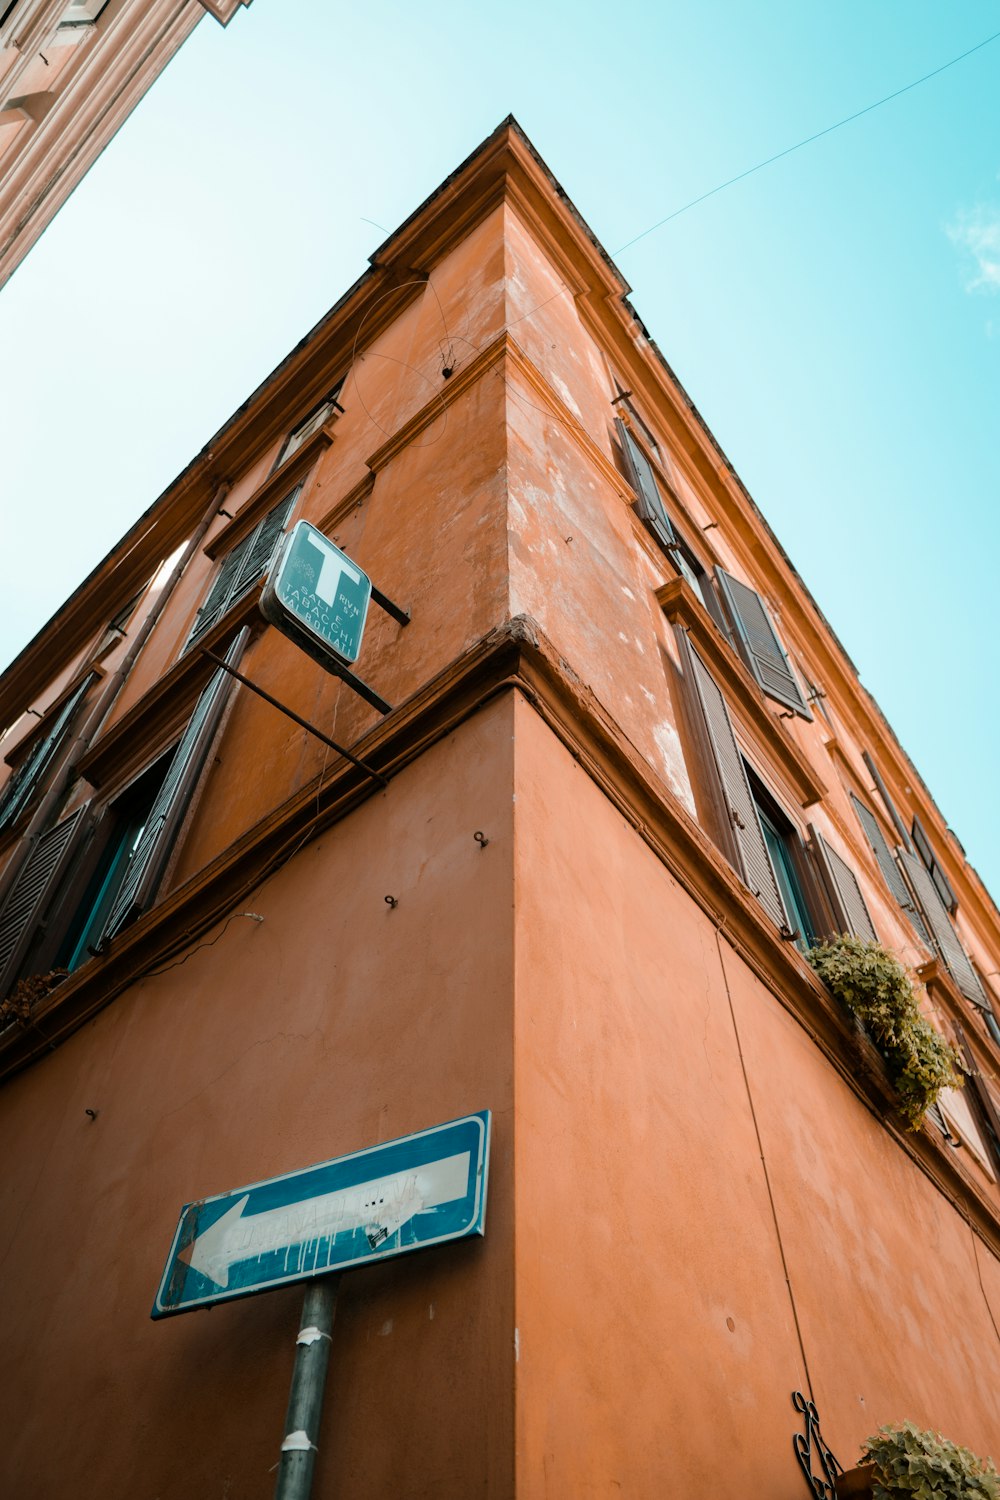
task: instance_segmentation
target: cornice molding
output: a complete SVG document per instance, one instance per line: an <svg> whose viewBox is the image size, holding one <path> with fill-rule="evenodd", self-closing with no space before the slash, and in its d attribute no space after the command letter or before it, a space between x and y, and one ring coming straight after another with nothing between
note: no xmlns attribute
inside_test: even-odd
<svg viewBox="0 0 1000 1500"><path fill-rule="evenodd" d="M685 579L678 576L655 591L657 600L670 622L686 631L718 683L730 705L750 728L767 762L776 765L803 808L808 808L825 796L827 789L809 760L795 743L777 715L769 710L756 682Z"/></svg>

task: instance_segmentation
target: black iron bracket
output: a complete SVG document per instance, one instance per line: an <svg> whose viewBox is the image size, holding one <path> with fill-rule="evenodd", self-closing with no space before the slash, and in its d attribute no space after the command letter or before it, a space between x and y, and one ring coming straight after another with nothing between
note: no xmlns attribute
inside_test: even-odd
<svg viewBox="0 0 1000 1500"><path fill-rule="evenodd" d="M202 646L201 653L216 666L222 669L261 698L349 761L383 786L389 785L386 777L316 727L303 717L271 695L210 650ZM377 707L384 703L373 691L366 688L367 692L371 693ZM386 704L382 712L390 711Z"/></svg>
<svg viewBox="0 0 1000 1500"><path fill-rule="evenodd" d="M390 599L387 595L372 584L371 591L371 601L397 621L400 625L405 626L411 622L410 612ZM347 556L351 556L340 543L336 541L337 548Z"/></svg>
<svg viewBox="0 0 1000 1500"><path fill-rule="evenodd" d="M825 1444L820 1429L820 1421L815 1405L799 1391L793 1391L792 1396L793 1407L804 1416L804 1433L796 1433L793 1438L793 1446L797 1460L806 1478L810 1494L817 1500L836 1500L836 1480L845 1471ZM819 1466L820 1474L814 1473L814 1464Z"/></svg>

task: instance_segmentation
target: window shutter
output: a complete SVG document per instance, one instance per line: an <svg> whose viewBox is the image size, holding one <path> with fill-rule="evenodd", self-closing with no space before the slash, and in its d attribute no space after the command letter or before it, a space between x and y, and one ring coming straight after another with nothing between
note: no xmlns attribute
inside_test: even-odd
<svg viewBox="0 0 1000 1500"><path fill-rule="evenodd" d="M928 949L933 946L930 934L917 907L873 813L852 792L851 800L891 893L901 907L906 911L911 923Z"/></svg>
<svg viewBox="0 0 1000 1500"><path fill-rule="evenodd" d="M983 1079L967 1040L964 1030L956 1021L955 1028L960 1050L965 1062L970 1088L977 1105L984 1136L988 1144L995 1168L1000 1170L1000 1115L988 1087Z"/></svg>
<svg viewBox="0 0 1000 1500"><path fill-rule="evenodd" d="M258 580L267 568L279 537L299 492L298 488L266 516L252 535L249 547L244 558L234 585L233 602L244 595Z"/></svg>
<svg viewBox="0 0 1000 1500"><path fill-rule="evenodd" d="M897 855L914 892L946 966L951 973L962 993L977 1006L986 1006L986 998L971 962L964 950L952 924L947 910L931 877L918 857L901 847L897 851Z"/></svg>
<svg viewBox="0 0 1000 1500"><path fill-rule="evenodd" d="M779 927L786 927L787 920L769 857L741 755L737 745L723 694L693 647L687 642L694 683L714 755L742 866L738 872Z"/></svg>
<svg viewBox="0 0 1000 1500"><path fill-rule="evenodd" d="M911 844L907 830L884 781L873 759L868 751L862 751L862 758L872 777L876 788L879 792L886 810L898 832L903 846L910 850Z"/></svg>
<svg viewBox="0 0 1000 1500"><path fill-rule="evenodd" d="M177 746L131 857L127 872L113 904L100 940L102 946L152 903L164 871L178 829L216 733L233 681L229 674L219 667L199 698L192 716ZM237 635L225 659L233 666L239 658L249 633L246 627Z"/></svg>
<svg viewBox="0 0 1000 1500"><path fill-rule="evenodd" d="M842 930L875 943L878 939L858 882L854 872L834 848L828 844L819 831L810 826L810 834L837 918L843 924Z"/></svg>
<svg viewBox="0 0 1000 1500"><path fill-rule="evenodd" d="M36 786L56 753L75 715L93 680L92 675L88 675L65 701L58 713L48 733L41 738L18 769L13 774L0 801L0 829L10 826L17 818L30 799Z"/></svg>
<svg viewBox="0 0 1000 1500"><path fill-rule="evenodd" d="M228 609L233 596L235 582L253 537L253 532L227 554L214 581L204 604L199 610L188 641L189 645L209 631Z"/></svg>
<svg viewBox="0 0 1000 1500"><path fill-rule="evenodd" d="M250 590L267 567L277 541L301 488L299 485L285 500L271 510L258 526L226 555L204 604L199 611L187 643L188 647L209 631L234 603Z"/></svg>
<svg viewBox="0 0 1000 1500"><path fill-rule="evenodd" d="M948 1141L954 1140L951 1131L937 1103L931 1103L925 1113L925 1119L931 1121Z"/></svg>
<svg viewBox="0 0 1000 1500"><path fill-rule="evenodd" d="M940 865L933 847L918 817L914 814L912 826L912 836L913 842L938 891L944 905L951 913L957 909L958 901Z"/></svg>
<svg viewBox="0 0 1000 1500"><path fill-rule="evenodd" d="M7 993L16 976L47 905L61 880L89 824L86 818L87 805L83 805L39 837L9 892L0 917L0 994Z"/></svg>
<svg viewBox="0 0 1000 1500"><path fill-rule="evenodd" d="M616 417L615 422L631 483L637 494L639 514L660 543L669 551L677 546L677 538L662 499L652 466L623 421Z"/></svg>
<svg viewBox="0 0 1000 1500"><path fill-rule="evenodd" d="M797 682L786 654L761 597L757 592L717 567L716 572L737 631L744 657L765 694L782 703L807 719L813 717Z"/></svg>

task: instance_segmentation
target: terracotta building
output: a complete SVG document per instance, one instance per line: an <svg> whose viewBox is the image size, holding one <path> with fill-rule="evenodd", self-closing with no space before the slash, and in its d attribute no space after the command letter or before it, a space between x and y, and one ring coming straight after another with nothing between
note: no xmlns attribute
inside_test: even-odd
<svg viewBox="0 0 1000 1500"><path fill-rule="evenodd" d="M247 0L0 0L0 287L6 281L163 68L206 13L225 25Z"/></svg>
<svg viewBox="0 0 1000 1500"><path fill-rule="evenodd" d="M298 1285L154 1323L148 1315L182 1205L487 1108L494 1113L486 1234L343 1276L314 1492L425 1497L806 1496L793 1391L816 1403L826 1441L845 1466L879 1422L909 1418L986 1453L1000 1449L1000 1038L990 986L1000 966L1000 917L823 615L630 304L622 277L515 123L507 120L377 251L369 269L220 430L0 679L5 785L0 791L0 968L4 1395L3 1490L24 1497L270 1495L303 1295ZM961 1048L969 1078L909 1131L880 1051L805 962L809 941L843 930L884 942L923 980L922 1012ZM280 534L303 517L336 542L410 618L371 608L357 671L391 707L384 715L262 618L257 600ZM255 692L260 688L356 757L354 761ZM213 664L226 656L252 688Z"/></svg>

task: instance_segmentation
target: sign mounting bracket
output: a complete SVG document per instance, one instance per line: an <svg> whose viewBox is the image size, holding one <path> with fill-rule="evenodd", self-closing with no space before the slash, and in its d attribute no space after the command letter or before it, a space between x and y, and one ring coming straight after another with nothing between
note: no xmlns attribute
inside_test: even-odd
<svg viewBox="0 0 1000 1500"><path fill-rule="evenodd" d="M329 737L308 721L253 682L209 649L202 647L200 652L216 666L223 669L238 681L356 766L384 787L388 785L388 780L384 775L356 756L348 749Z"/></svg>

